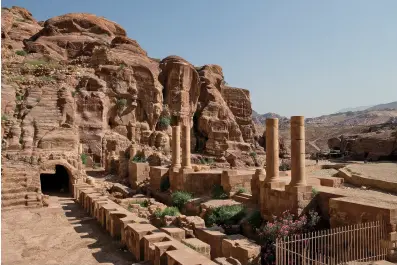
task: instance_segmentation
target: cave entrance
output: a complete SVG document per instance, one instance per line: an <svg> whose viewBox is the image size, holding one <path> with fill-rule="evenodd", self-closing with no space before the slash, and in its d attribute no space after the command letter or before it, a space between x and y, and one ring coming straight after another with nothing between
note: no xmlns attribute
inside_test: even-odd
<svg viewBox="0 0 397 265"><path fill-rule="evenodd" d="M67 170L64 166L60 165L56 165L55 170L55 174L41 174L40 177L41 187L42 193L46 194L55 193L69 193L69 184L70 184L68 171Z"/></svg>

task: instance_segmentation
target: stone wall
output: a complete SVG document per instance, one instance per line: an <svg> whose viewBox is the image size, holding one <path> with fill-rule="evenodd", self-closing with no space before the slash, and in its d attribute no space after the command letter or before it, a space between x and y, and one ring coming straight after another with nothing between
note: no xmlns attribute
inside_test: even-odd
<svg viewBox="0 0 397 265"><path fill-rule="evenodd" d="M251 191L251 180L253 177L254 172L252 173L244 172L246 173L240 173L236 170L226 170L222 172L221 179L221 187L222 185L224 191L228 194L239 191L239 188L244 188L249 194Z"/></svg>

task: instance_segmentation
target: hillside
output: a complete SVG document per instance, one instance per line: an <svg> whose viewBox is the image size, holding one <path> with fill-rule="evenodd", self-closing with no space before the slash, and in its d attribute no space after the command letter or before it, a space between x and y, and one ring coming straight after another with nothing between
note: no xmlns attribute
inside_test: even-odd
<svg viewBox="0 0 397 265"><path fill-rule="evenodd" d="M366 133L372 126L380 124L397 124L397 110L396 106L397 102L391 102L391 103L375 105L366 110L352 111L342 112L306 119L306 153L314 153L318 151L329 151L328 140L332 138L337 138L343 135L361 135ZM289 149L290 139L289 119L285 117L282 117L274 113L268 113L263 115L257 114L253 117L253 120L256 124L256 131L261 135L265 130L265 121L267 117L273 117L280 118L280 134L285 140L285 144ZM393 130L394 127L388 128L385 130Z"/></svg>

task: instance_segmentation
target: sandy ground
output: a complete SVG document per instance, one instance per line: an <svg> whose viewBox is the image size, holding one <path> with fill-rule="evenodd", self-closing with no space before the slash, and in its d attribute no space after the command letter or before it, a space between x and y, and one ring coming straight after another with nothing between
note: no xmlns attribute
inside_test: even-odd
<svg viewBox="0 0 397 265"><path fill-rule="evenodd" d="M397 163L368 163L366 164L352 164L347 166L347 169L353 172L359 173L363 175L363 176L367 176L374 179L378 179L391 182L396 182L397 184Z"/></svg>
<svg viewBox="0 0 397 265"><path fill-rule="evenodd" d="M108 265L112 264L117 265L126 265L134 264L132 255L127 251L122 250L118 241L113 240L97 222L86 214L83 209L70 198L64 197L51 196L51 202L49 207L32 209L21 209L7 210L2 212L2 260L1 264L6 265L79 265L92 265L97 264Z"/></svg>

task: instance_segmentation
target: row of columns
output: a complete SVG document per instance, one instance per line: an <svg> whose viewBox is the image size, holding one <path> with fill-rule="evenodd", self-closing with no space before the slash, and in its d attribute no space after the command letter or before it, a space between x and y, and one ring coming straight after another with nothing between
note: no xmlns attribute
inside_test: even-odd
<svg viewBox="0 0 397 265"><path fill-rule="evenodd" d="M191 162L191 156L190 133L191 128L190 125L190 119L188 118L183 120L181 127L179 119L173 124L172 129L172 163L171 167L175 169L179 168L186 169L192 169ZM182 126L182 164L181 161L181 128Z"/></svg>
<svg viewBox="0 0 397 265"><path fill-rule="evenodd" d="M290 121L291 127L290 131L291 137L291 181L289 186L306 186L305 165L305 141L304 116L292 116ZM275 182L279 181L279 147L278 124L278 118L268 118L266 121L266 175L265 182Z"/></svg>

